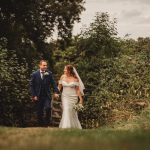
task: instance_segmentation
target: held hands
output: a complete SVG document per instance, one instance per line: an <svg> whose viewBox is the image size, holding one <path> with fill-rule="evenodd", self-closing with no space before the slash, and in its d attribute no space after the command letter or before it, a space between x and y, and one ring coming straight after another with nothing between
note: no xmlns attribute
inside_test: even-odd
<svg viewBox="0 0 150 150"><path fill-rule="evenodd" d="M36 96L35 96L31 98L32 100L32 102L37 102L38 101L38 97ZM54 98L58 100L59 98L59 94L56 94L55 92L54 97Z"/></svg>
<svg viewBox="0 0 150 150"><path fill-rule="evenodd" d="M54 96L54 98L58 100L59 98L59 94L55 93Z"/></svg>

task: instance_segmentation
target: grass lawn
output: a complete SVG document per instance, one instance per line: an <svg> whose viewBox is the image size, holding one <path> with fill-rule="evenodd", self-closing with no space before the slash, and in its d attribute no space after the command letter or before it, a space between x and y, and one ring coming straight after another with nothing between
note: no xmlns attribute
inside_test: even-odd
<svg viewBox="0 0 150 150"><path fill-rule="evenodd" d="M150 130L117 130L109 128L104 128L88 130L63 129L53 128L14 128L0 127L0 150L41 150L39 149L46 150L84 150L82 149L91 150L134 150L132 149L139 150L148 150L150 147Z"/></svg>

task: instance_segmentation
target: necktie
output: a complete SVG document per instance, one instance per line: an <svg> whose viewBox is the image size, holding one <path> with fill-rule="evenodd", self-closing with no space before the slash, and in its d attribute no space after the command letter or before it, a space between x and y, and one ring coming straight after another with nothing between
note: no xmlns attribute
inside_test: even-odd
<svg viewBox="0 0 150 150"><path fill-rule="evenodd" d="M41 72L41 78L43 81L44 77L44 72Z"/></svg>

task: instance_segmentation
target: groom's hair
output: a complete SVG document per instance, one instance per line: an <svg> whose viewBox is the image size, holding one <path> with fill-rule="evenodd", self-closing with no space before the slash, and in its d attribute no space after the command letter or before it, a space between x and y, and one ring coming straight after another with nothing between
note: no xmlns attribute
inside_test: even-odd
<svg viewBox="0 0 150 150"><path fill-rule="evenodd" d="M43 59L42 61L41 59L39 63L41 66L42 62L46 62L47 64L47 61Z"/></svg>

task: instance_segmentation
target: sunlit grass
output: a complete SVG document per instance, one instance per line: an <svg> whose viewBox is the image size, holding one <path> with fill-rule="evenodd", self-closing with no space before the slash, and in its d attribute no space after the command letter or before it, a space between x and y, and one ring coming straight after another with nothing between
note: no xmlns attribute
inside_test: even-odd
<svg viewBox="0 0 150 150"><path fill-rule="evenodd" d="M117 150L124 150L133 149L138 150L142 149L144 150L149 148L150 144L150 130L117 130L113 129L105 128L90 130L72 130L74 129L63 130L55 128L11 128L1 127L0 130L0 149L3 150L24 150L28 149L37 150L43 149L44 150L79 150L83 149L90 150L110 150L108 149Z"/></svg>

